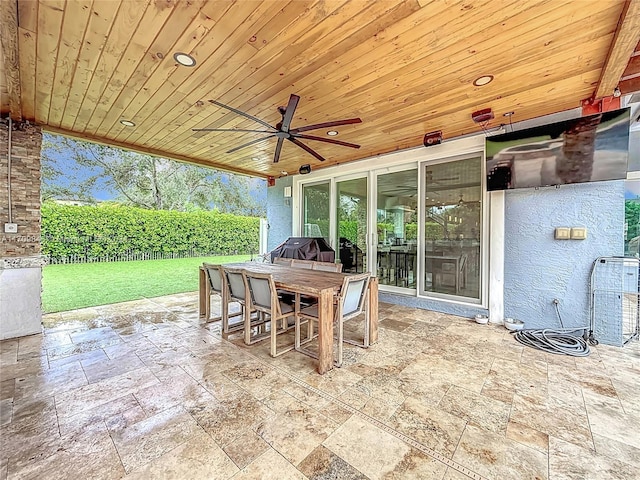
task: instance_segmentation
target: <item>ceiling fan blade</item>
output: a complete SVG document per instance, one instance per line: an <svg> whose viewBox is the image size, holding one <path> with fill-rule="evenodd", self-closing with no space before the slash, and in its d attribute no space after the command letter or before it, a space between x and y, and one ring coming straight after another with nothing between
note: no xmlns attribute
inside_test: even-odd
<svg viewBox="0 0 640 480"><path fill-rule="evenodd" d="M294 137L299 138L324 142L353 148L360 148L360 145L355 144L327 138L320 137L308 135L296 134L292 134Z"/></svg>
<svg viewBox="0 0 640 480"><path fill-rule="evenodd" d="M257 143L262 142L270 138L275 137L275 135L269 135L269 136L257 139L251 141L234 148L226 152L227 153L232 153L246 147Z"/></svg>
<svg viewBox="0 0 640 480"><path fill-rule="evenodd" d="M362 119L358 118L349 119L341 120L310 125L294 129L289 132L292 133L297 133L316 129L336 127L336 126L352 124L362 123Z"/></svg>
<svg viewBox="0 0 640 480"><path fill-rule="evenodd" d="M283 144L283 142L284 138L278 138L277 144L275 150L273 163L278 163Z"/></svg>
<svg viewBox="0 0 640 480"><path fill-rule="evenodd" d="M325 161L325 158L324 158L312 149L301 142L290 136L289 140L316 158L321 161Z"/></svg>
<svg viewBox="0 0 640 480"><path fill-rule="evenodd" d="M261 124L272 130L277 130L267 123L255 117L234 108L214 100L212 100L211 103L223 108L227 109L237 114L245 117Z"/></svg>
<svg viewBox="0 0 640 480"><path fill-rule="evenodd" d="M198 132L211 132L216 131L223 132L241 132L264 133L268 133L272 134L274 132L270 131L263 130L241 129L230 129L208 128L195 128L191 131Z"/></svg>
<svg viewBox="0 0 640 480"><path fill-rule="evenodd" d="M289 132L290 125L294 115L295 110L297 107L300 97L294 94L291 94L286 110L283 116L281 130L285 132Z"/></svg>

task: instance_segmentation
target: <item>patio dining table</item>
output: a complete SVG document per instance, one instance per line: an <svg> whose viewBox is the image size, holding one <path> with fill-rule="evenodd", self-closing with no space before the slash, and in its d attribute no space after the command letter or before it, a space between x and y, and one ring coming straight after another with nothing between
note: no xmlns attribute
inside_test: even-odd
<svg viewBox="0 0 640 480"><path fill-rule="evenodd" d="M348 274L296 268L275 264L246 262L244 263L232 263L224 266L244 269L250 272L271 274L277 288L295 293L317 297L319 318L318 325L318 373L323 374L333 368L333 334L334 300L343 283L344 277ZM372 277L369 286L367 312L367 318L370 329L370 343L377 343L378 333L378 282L376 277ZM201 266L199 281L199 309L200 317L209 318L210 314L210 287L204 270ZM223 294L223 309L228 307L224 303L225 294Z"/></svg>

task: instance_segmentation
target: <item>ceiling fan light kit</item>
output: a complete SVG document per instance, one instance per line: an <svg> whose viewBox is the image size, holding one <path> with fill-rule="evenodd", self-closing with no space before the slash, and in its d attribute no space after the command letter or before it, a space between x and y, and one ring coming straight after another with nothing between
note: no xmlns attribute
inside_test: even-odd
<svg viewBox="0 0 640 480"><path fill-rule="evenodd" d="M267 134L263 138L258 138L238 146L225 153L232 153L249 146L257 144L273 138L278 138L275 149L273 163L278 163L284 142L284 140L288 140L320 161L325 161L325 158L300 140L311 140L358 149L360 145L333 139L304 134L302 133L311 130L330 128L343 125L355 124L363 122L360 118L355 118L319 123L291 129L291 125L300 97L292 93L286 107L282 106L278 107L278 111L282 115L282 119L275 127L260 119L234 108L214 100L208 101L213 104L261 124L267 130L247 129L203 128L191 129L197 132L208 132L212 131L223 132L241 132ZM300 169L306 166L310 170L309 165L303 165Z"/></svg>

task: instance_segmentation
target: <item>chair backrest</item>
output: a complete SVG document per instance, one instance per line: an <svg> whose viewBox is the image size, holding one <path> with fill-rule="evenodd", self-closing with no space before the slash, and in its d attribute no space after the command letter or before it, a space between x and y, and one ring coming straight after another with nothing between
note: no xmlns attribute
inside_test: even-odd
<svg viewBox="0 0 640 480"><path fill-rule="evenodd" d="M272 313L272 308L276 309L276 314L279 314L279 304L277 298L276 288L273 279L271 275L244 271L243 274L246 280L249 289L251 301L251 306L257 310L269 313Z"/></svg>
<svg viewBox="0 0 640 480"><path fill-rule="evenodd" d="M293 258L276 257L273 259L273 263L276 264L280 264L290 266L292 263Z"/></svg>
<svg viewBox="0 0 640 480"><path fill-rule="evenodd" d="M203 263L203 268L205 269L211 290L221 294L222 291L222 285L223 279L222 266L217 264Z"/></svg>
<svg viewBox="0 0 640 480"><path fill-rule="evenodd" d="M292 260L291 266L295 268L304 269L312 269L313 265L315 262L311 260L293 259Z"/></svg>
<svg viewBox="0 0 640 480"><path fill-rule="evenodd" d="M312 266L313 270L333 272L341 273L343 265L331 262L323 262L315 261Z"/></svg>
<svg viewBox="0 0 640 480"><path fill-rule="evenodd" d="M366 272L361 274L351 275L345 277L339 296L339 300L342 306L342 317L345 319L359 314L362 312L367 293L368 286L370 279L370 273Z"/></svg>
<svg viewBox="0 0 640 480"><path fill-rule="evenodd" d="M226 267L223 266L222 268L229 290L230 295L233 300L245 302L246 300L246 293L247 289L246 282L242 269L238 268Z"/></svg>

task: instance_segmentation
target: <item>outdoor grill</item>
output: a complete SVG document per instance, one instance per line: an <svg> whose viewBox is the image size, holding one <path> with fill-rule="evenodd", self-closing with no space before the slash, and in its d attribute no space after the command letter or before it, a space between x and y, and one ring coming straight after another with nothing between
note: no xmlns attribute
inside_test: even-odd
<svg viewBox="0 0 640 480"><path fill-rule="evenodd" d="M271 253L271 262L277 257L310 260L315 260L323 262L335 262L335 252L332 247L328 244L324 238L320 237L290 237L282 244L274 249Z"/></svg>

